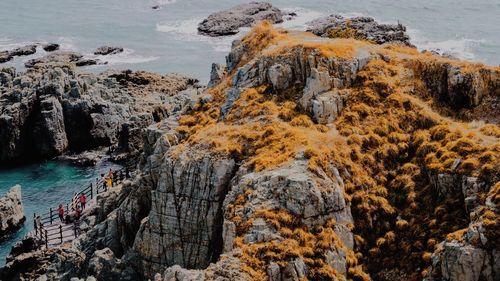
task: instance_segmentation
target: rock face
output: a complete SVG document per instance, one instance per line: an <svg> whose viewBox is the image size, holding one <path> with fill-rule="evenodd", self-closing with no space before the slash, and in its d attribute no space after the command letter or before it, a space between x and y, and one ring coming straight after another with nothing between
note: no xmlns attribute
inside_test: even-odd
<svg viewBox="0 0 500 281"><path fill-rule="evenodd" d="M396 42L411 46L410 39L406 33L406 27L400 24L378 24L373 18L367 17L363 17L345 18L340 15L332 15L321 18L311 21L307 30L319 36L330 37L353 37L359 39L366 39L374 42L380 44L391 42Z"/></svg>
<svg viewBox="0 0 500 281"><path fill-rule="evenodd" d="M94 51L95 56L96 55L108 55L117 54L123 52L124 49L120 47L102 46L98 48Z"/></svg>
<svg viewBox="0 0 500 281"><path fill-rule="evenodd" d="M25 221L24 210L21 197L21 188L19 185L12 187L6 195L0 198L0 241L6 235L13 231L17 230Z"/></svg>
<svg viewBox="0 0 500 281"><path fill-rule="evenodd" d="M198 27L198 30L201 34L215 37L220 36L232 35L238 33L240 27L248 27L259 21L266 20L270 21L273 23L279 23L283 22L283 16L286 15L277 8L272 6L270 3L262 2L249 2L251 3L238 5L230 9L212 14L206 19L201 22Z"/></svg>
<svg viewBox="0 0 500 281"><path fill-rule="evenodd" d="M217 160L207 157L197 160L190 160L195 155L182 155L180 159L176 161L166 158L157 175L153 174L153 178L157 178L158 183L152 194L152 208L147 219L141 223L141 227L134 243L134 249L141 254L146 275L161 271L161 265L172 265L177 264L189 268L205 268L210 262L216 260L222 249L220 238L222 231L221 219L222 215L222 204L228 189L230 180L235 170L235 162L230 159ZM180 249L175 251L163 251L174 248Z"/></svg>
<svg viewBox="0 0 500 281"><path fill-rule="evenodd" d="M128 73L123 75L119 72L111 72L98 76L84 74L76 75L70 67L50 67L29 71L25 74L17 75L7 68L1 71L5 78L1 86L0 103L0 162L16 160L20 161L47 158L59 155L67 150L80 151L101 146L109 146L117 143L120 138L125 145L128 137L122 133L124 124L131 122L140 116L145 121L136 125L138 130L166 117L162 106L167 97L194 85L194 80L179 75L157 76L144 73Z"/></svg>

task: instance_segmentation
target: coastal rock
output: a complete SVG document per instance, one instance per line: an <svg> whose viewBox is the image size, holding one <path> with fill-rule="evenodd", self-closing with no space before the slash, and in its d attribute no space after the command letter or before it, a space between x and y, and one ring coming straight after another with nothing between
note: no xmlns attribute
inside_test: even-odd
<svg viewBox="0 0 500 281"><path fill-rule="evenodd" d="M24 56L31 55L36 53L37 45L27 45L22 47L21 47L11 50L10 53L13 56Z"/></svg>
<svg viewBox="0 0 500 281"><path fill-rule="evenodd" d="M84 56L75 52L60 52L53 53L39 58L28 60L25 64L25 68L44 67L42 66L52 64L57 65L64 65L70 63L75 63L80 60Z"/></svg>
<svg viewBox="0 0 500 281"><path fill-rule="evenodd" d="M121 47L103 46L97 48L94 52L95 55L108 55L117 54L123 52L124 49Z"/></svg>
<svg viewBox="0 0 500 281"><path fill-rule="evenodd" d="M157 184L153 189L150 215L142 221L134 243L133 249L141 255L144 273L145 276L152 276L155 272L159 272L162 266L178 264L188 268L204 268L221 253L222 247L220 240L222 233L222 204L231 178L235 169L235 161L230 159L215 159L208 156L198 159L192 153L182 155L176 160L167 157L153 172L152 177ZM167 252L163 249L173 249Z"/></svg>
<svg viewBox="0 0 500 281"><path fill-rule="evenodd" d="M409 37L406 33L406 27L401 24L378 24L373 18L367 17L361 17L345 18L340 15L332 15L325 17L311 21L307 30L319 36L328 37L338 37L342 38L351 37L358 39L364 39L372 41L378 44L382 44L390 42L397 42L408 46L412 46Z"/></svg>
<svg viewBox="0 0 500 281"><path fill-rule="evenodd" d="M225 65L217 64L218 63L213 63L211 68L210 79L209 84L208 82L208 87L211 87L217 84L226 73L226 69Z"/></svg>
<svg viewBox="0 0 500 281"><path fill-rule="evenodd" d="M22 202L21 193L21 186L17 185L12 187L6 195L0 198L0 240L6 235L13 231L17 230L25 221L24 210Z"/></svg>
<svg viewBox="0 0 500 281"><path fill-rule="evenodd" d="M7 51L0 51L0 63L4 63L9 61L14 57Z"/></svg>
<svg viewBox="0 0 500 281"><path fill-rule="evenodd" d="M76 74L71 67L43 66L9 79L11 74L1 71L8 80L12 79L12 83L8 83L0 97L0 163L10 160L21 161L47 158L60 155L68 150L78 152L103 146L108 147L121 141L125 144L117 153L134 153L142 144L142 129L165 118L170 109L163 104L169 100L177 100L170 97L181 91L195 86L196 80L178 75L151 75L147 73L117 72L108 72L97 76L90 74ZM189 95L185 93L180 96L198 95L196 90ZM174 106L177 102L172 102L170 106ZM68 54L70 58L75 54ZM185 99L179 98L179 102Z"/></svg>
<svg viewBox="0 0 500 281"><path fill-rule="evenodd" d="M201 34L214 37L219 36L223 36L236 34L239 32L239 28L244 27L248 27L259 21L266 20L270 21L273 23L279 23L283 22L283 17L285 14L277 8L266 2L249 2L251 3L238 5L230 9L212 14L198 25L198 30Z"/></svg>
<svg viewBox="0 0 500 281"><path fill-rule="evenodd" d="M43 45L42 46L43 50L47 52L50 52L58 50L60 47L60 45L56 43L48 43Z"/></svg>

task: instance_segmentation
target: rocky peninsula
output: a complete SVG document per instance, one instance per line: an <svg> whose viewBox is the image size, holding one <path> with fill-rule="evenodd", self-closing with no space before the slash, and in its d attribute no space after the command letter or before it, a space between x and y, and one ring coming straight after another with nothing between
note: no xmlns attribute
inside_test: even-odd
<svg viewBox="0 0 500 281"><path fill-rule="evenodd" d="M169 281L208 280L360 280L492 281L500 279L500 192L499 137L500 68L451 59L429 53L422 53L410 45L403 26L383 26L363 17L350 21L334 16L311 23L313 33L277 29L268 21L257 24L249 34L234 42L225 64L212 66L210 88L201 88L190 78L139 72L108 72L97 76L77 73L70 68L50 65L18 75L12 70L3 70L0 127L2 160L26 159L25 148L37 145L28 156L44 157L113 144L135 155L136 177L99 196L95 208L85 210L79 238L60 247L15 254L0 271L1 280L160 280ZM35 144L26 141L35 138L42 141Z"/></svg>

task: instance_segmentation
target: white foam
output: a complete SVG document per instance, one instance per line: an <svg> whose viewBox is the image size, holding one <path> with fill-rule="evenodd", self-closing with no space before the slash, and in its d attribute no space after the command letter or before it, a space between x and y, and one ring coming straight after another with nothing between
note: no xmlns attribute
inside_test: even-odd
<svg viewBox="0 0 500 281"><path fill-rule="evenodd" d="M84 56L86 58L100 59L102 62L106 62L110 65L127 64L135 64L149 62L154 61L158 59L158 57L152 56L143 56L138 54L132 49L125 48L123 52L117 54L105 55L93 55L89 54Z"/></svg>
<svg viewBox="0 0 500 281"><path fill-rule="evenodd" d="M290 20L285 20L283 23L276 25L287 29L300 30L306 30L309 22L313 20L328 15L321 12L316 11L299 7L292 7L290 8L285 8L282 10L288 13L292 13L292 12L297 14L297 16L291 18Z"/></svg>
<svg viewBox="0 0 500 281"><path fill-rule="evenodd" d="M163 6L175 3L176 2L178 1L174 0L155 0L154 3L160 6Z"/></svg>
<svg viewBox="0 0 500 281"><path fill-rule="evenodd" d="M199 34L197 29L198 25L202 20L201 18L196 18L192 19L184 20L179 20L171 22L159 23L156 26L156 31L169 34L172 38L179 41L194 42L204 42L212 46L213 50L216 52L221 52L226 53L230 51L232 41L236 39L247 32L250 28L241 28L239 34L231 36L215 37L206 36Z"/></svg>
<svg viewBox="0 0 500 281"><path fill-rule="evenodd" d="M406 32L410 35L411 41L420 51L425 50L434 51L440 54L449 54L460 59L469 60L473 60L477 59L474 53L474 48L478 45L487 41L483 40L479 40L475 39L463 38L450 39L442 41L433 41L422 35L422 33L418 30L408 28Z"/></svg>

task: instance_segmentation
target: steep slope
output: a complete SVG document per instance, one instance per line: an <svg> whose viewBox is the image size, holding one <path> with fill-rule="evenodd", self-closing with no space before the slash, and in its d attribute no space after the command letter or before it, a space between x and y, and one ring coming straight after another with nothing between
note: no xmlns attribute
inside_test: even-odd
<svg viewBox="0 0 500 281"><path fill-rule="evenodd" d="M417 280L423 278L461 280L493 280L498 274L498 217L495 203L498 178L498 85L499 69L420 53L412 48L395 45L378 45L350 39L323 39L306 34L276 30L264 23L235 45L228 59L228 75L209 92L209 96L192 115L181 118L178 130L186 141L167 152L168 158L183 157L186 151L235 159L240 165L224 204L224 244L234 245L243 269L252 279L261 280L270 276L271 280L302 278L314 280L348 279L361 280Z"/></svg>

